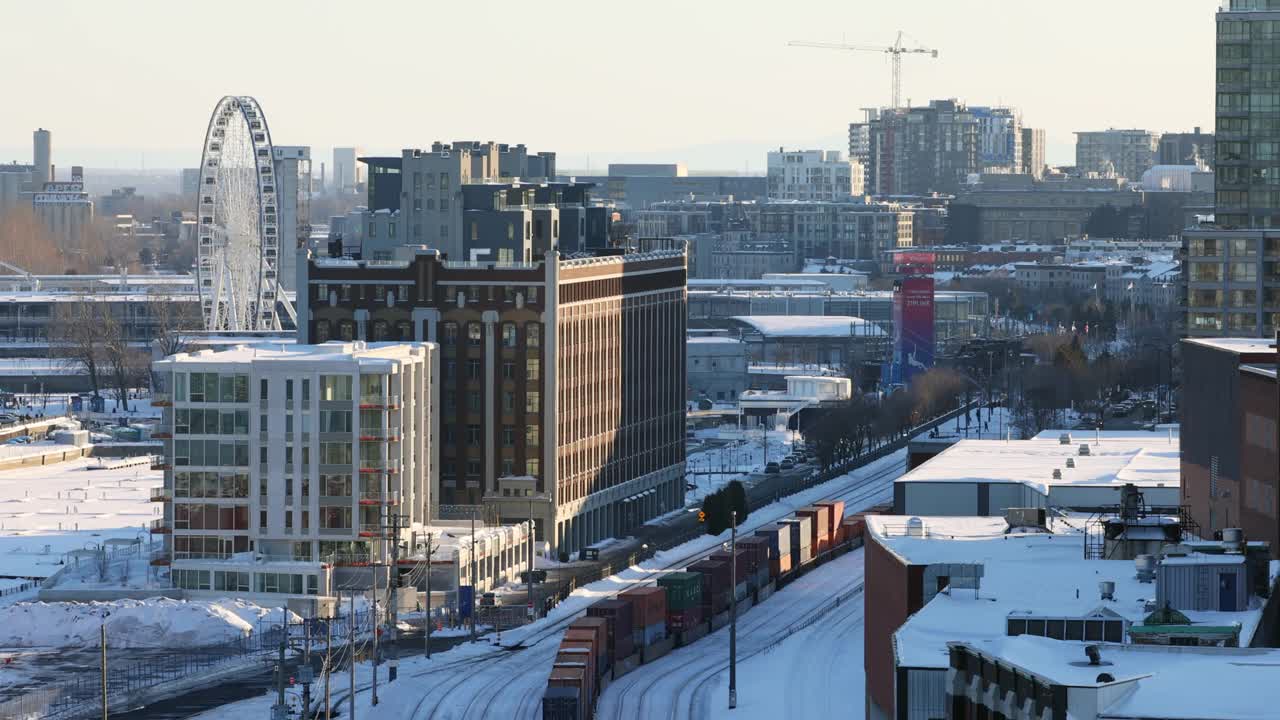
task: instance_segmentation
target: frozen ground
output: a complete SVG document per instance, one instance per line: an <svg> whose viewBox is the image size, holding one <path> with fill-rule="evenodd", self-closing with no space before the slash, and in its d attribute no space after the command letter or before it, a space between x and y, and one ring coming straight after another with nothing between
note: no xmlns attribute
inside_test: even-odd
<svg viewBox="0 0 1280 720"><path fill-rule="evenodd" d="M700 439L725 443L689 453L686 459L686 482L696 487L686 492L686 505L700 502L702 498L724 486L731 480L742 479L745 474L763 472L766 461L763 430L757 429L741 430L734 426L725 426L712 430L699 430L697 435ZM799 433L779 427L767 432L768 450L767 455L768 461L779 461L790 453L794 442L800 439Z"/></svg>
<svg viewBox="0 0 1280 720"><path fill-rule="evenodd" d="M97 460L82 459L50 465L0 471L0 576L46 577L57 571L66 552L91 546L111 538L139 539L145 546L151 541L146 528L160 506L150 503L150 488L163 482L161 473L143 465L114 469L91 470Z"/></svg>
<svg viewBox="0 0 1280 720"><path fill-rule="evenodd" d="M0 648L50 648L99 646L100 628L105 618L109 648L168 648L197 647L221 644L281 622L281 608L272 610L240 600L175 600L164 598L152 598L145 600L124 600L97 603L21 603L0 609ZM301 622L297 616L291 616L290 622Z"/></svg>

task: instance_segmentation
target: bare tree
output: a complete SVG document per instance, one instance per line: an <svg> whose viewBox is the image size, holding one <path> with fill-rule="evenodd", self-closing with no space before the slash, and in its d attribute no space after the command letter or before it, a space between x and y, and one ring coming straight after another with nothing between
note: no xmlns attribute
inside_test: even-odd
<svg viewBox="0 0 1280 720"><path fill-rule="evenodd" d="M101 380L107 365L105 349L110 323L105 316L109 316L104 303L95 300L93 294L87 294L73 302L55 303L54 316L49 327L49 350L51 357L62 360L66 368L72 372L87 374L93 395L99 397L102 384Z"/></svg>
<svg viewBox="0 0 1280 720"><path fill-rule="evenodd" d="M201 319L198 306L187 298L167 293L154 293L144 309L150 320L156 345L161 355L166 356L186 352L190 348L189 333L200 328Z"/></svg>

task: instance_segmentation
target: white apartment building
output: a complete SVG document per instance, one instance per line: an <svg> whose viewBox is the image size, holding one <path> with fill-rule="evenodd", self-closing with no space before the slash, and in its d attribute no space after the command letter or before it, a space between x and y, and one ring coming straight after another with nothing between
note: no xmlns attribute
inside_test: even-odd
<svg viewBox="0 0 1280 720"><path fill-rule="evenodd" d="M311 159L309 146L289 146L275 145L273 149L273 160L276 189L279 239L284 243L294 243L282 247L280 253L279 282L284 291L294 291L296 282L296 249L305 246L310 234Z"/></svg>
<svg viewBox="0 0 1280 720"><path fill-rule="evenodd" d="M164 408L162 424L152 436L165 441L164 486L153 491L153 500L164 503L164 516L154 521L150 532L165 537L173 586L194 595L247 596L278 604L283 596L330 595L338 584L350 588L354 573L334 582L344 567L386 561L391 551L393 516L405 541L428 522L436 480L434 392L437 355L434 343L332 343L317 345L259 344L173 355L152 363L156 393L154 404Z"/></svg>
<svg viewBox="0 0 1280 720"><path fill-rule="evenodd" d="M853 181L853 164L839 151L808 150L800 151L789 151L779 148L777 152L770 151L767 156L767 192L770 200L830 201L847 199L854 194Z"/></svg>

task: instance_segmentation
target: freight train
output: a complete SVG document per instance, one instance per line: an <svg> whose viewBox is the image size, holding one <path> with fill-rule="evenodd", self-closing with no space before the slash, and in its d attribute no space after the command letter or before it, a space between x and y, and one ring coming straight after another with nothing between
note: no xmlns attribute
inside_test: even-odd
<svg viewBox="0 0 1280 720"><path fill-rule="evenodd" d="M542 703L544 720L592 720L596 702L609 683L640 666L663 656L675 648L691 643L729 623L730 605L736 597L738 613L745 612L788 583L838 555L862 546L865 523L863 512L845 518L843 500L827 500L797 510L792 516L738 537L735 552L717 551L681 570L657 577L656 586L640 586L621 592L613 599L598 601L567 627L552 668Z"/></svg>

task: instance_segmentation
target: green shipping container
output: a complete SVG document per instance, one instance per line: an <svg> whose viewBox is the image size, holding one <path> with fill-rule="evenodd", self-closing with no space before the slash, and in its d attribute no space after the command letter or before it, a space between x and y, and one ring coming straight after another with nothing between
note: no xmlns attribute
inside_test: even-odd
<svg viewBox="0 0 1280 720"><path fill-rule="evenodd" d="M697 607L701 604L702 577L699 573L681 572L673 572L659 578L658 585L666 590L668 610L683 610Z"/></svg>

